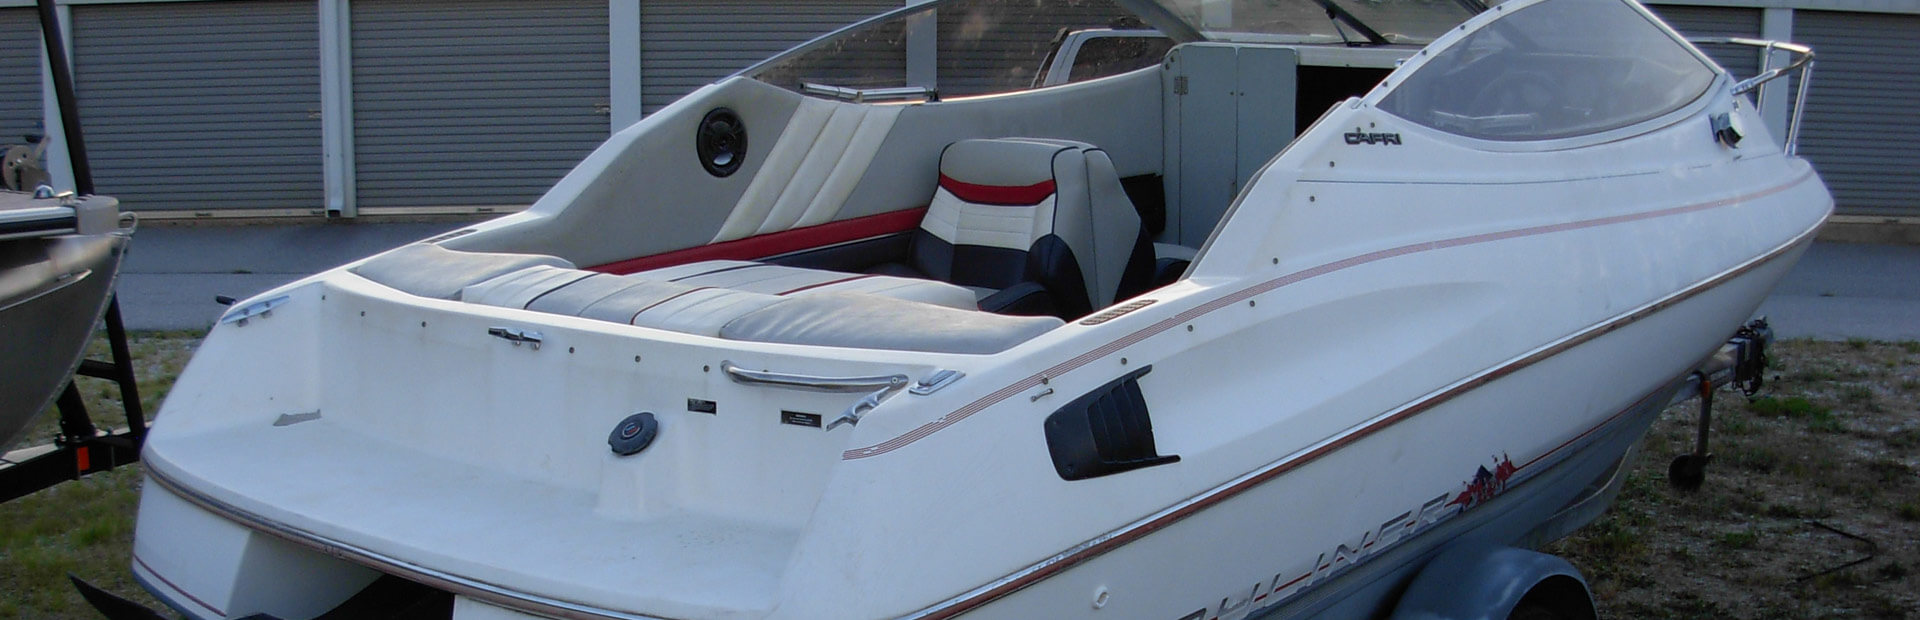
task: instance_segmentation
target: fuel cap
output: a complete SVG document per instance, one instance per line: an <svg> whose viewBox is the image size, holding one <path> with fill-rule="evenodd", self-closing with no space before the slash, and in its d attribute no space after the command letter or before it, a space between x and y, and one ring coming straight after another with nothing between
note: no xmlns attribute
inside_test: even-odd
<svg viewBox="0 0 1920 620"><path fill-rule="evenodd" d="M637 453L645 449L658 433L658 422L652 412L640 412L623 419L608 436L608 444L615 454L625 456Z"/></svg>

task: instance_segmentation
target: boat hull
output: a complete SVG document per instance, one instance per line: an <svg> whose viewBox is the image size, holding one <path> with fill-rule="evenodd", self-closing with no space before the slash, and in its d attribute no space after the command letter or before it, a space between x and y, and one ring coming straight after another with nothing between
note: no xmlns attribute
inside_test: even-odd
<svg viewBox="0 0 1920 620"><path fill-rule="evenodd" d="M0 447L11 446L41 412L45 411L69 381L111 297L127 238L117 233L22 239L0 242L0 376L8 379L0 384Z"/></svg>
<svg viewBox="0 0 1920 620"><path fill-rule="evenodd" d="M1611 496L1625 457L1679 382L1746 320L1803 249L1833 204L1814 171L1757 134L1735 145L1714 137L1715 116L1759 117L1722 73L1701 98L1630 127L1562 139L1495 144L1414 124L1375 107L1380 92L1335 106L1221 202L1206 204L1210 236L1180 277L989 354L877 346L846 337L800 342L595 318L532 303L493 305L459 291L495 288L399 251L281 287L238 309L272 306L274 312L216 326L176 385L144 452L151 480L136 531L135 574L189 616L313 616L385 573L449 591L470 608L569 618L1202 618L1379 616L1425 560L1458 540L1535 545L1595 517ZM532 252L577 265L679 267L683 250L778 263L817 251L861 254L903 231L839 227L926 203L953 139L1013 135L1083 138L1113 152L1114 174L1148 173L1192 143L1155 131L1111 135L1072 123L1156 118L1165 93L1198 96L1172 75L1142 72L1048 90L875 109L811 100L741 77L707 87L619 133L529 210L447 236L431 255L510 265ZM670 148L717 107L779 132L766 169L710 179ZM754 237L731 237L733 224L815 212L808 194L865 209L814 227L760 224ZM1095 415L1129 436L1087 446L1056 440L1053 420ZM849 194L829 187L854 143L878 149ZM642 453L626 453L607 433L651 417L659 426ZM1066 460L1091 451L1127 457L1106 475L1082 476ZM1132 115L1058 114L1093 102L1126 108ZM657 225L674 235L625 234L614 223ZM552 267L576 283L609 280ZM880 237L814 237L826 228ZM874 331L914 332L874 320Z"/></svg>
<svg viewBox="0 0 1920 620"><path fill-rule="evenodd" d="M1811 229L1787 245L1660 301L1590 328L1592 334L1463 392L1440 391L1415 404L1416 413L1352 435L1336 449L1298 452L1246 477L1254 484L1221 487L1108 535L1112 547L1080 558L1068 553L1027 570L1042 577L1022 585L1011 578L993 586L1020 586L981 603L961 596L921 612L924 617L941 617L972 608L983 617L1098 617L1094 598L1104 594L1112 602L1187 601L1191 607L1157 613L1165 618L1368 618L1383 615L1420 566L1450 544L1466 540L1529 547L1559 538L1598 516L1613 496L1609 489L1634 445L1674 395L1687 374L1647 375L1643 370L1672 364L1674 359L1703 360L1750 315L1811 241ZM1384 493L1382 476L1456 459L1463 452L1478 454L1496 480L1476 485L1474 469L1459 472L1460 483L1441 488ZM1596 388L1618 390L1631 404L1608 413L1566 409L1567 396ZM1563 429L1546 452L1526 453L1508 439L1537 434L1547 425ZM992 587L968 593L982 599L994 596ZM1637 370L1647 378L1622 381ZM1261 471L1283 471L1262 481Z"/></svg>

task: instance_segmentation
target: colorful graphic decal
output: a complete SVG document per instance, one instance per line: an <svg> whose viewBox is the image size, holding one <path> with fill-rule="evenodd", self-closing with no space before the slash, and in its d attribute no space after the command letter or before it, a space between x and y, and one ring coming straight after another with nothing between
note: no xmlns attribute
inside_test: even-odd
<svg viewBox="0 0 1920 620"><path fill-rule="evenodd" d="M1448 505L1459 505L1464 510L1469 509L1476 505L1490 500L1505 490L1510 478L1519 470L1505 454L1496 459L1494 470L1489 471L1486 466L1480 466L1471 480L1466 483L1466 489L1459 493Z"/></svg>

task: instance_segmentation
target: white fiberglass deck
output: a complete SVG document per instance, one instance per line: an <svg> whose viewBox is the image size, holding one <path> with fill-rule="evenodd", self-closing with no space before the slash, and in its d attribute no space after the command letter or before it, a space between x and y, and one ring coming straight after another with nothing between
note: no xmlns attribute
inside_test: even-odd
<svg viewBox="0 0 1920 620"><path fill-rule="evenodd" d="M323 418L290 425L225 430L174 439L162 450L148 451L148 466L153 473L190 486L235 508L315 537L487 584L513 584L513 591L615 611L643 608L675 618L765 616L778 595L778 580L796 533L693 514L639 520L603 517L596 513L594 494L515 479L502 474L428 457L399 445L343 430ZM217 483L186 473L248 470L270 463L275 470L325 472L290 486L278 476L221 476Z"/></svg>

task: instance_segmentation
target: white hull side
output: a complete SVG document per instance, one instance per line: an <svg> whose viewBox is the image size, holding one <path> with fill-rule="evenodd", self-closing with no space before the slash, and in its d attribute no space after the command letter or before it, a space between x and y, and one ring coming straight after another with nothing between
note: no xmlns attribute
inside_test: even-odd
<svg viewBox="0 0 1920 620"><path fill-rule="evenodd" d="M1103 614L1091 604L1096 593L1106 592L1109 606L1140 612L1137 617L1201 618L1237 619L1279 604L1291 609L1273 617L1362 618L1384 611L1378 599L1347 600L1366 587L1402 583L1418 565L1388 562L1401 570L1384 584L1337 579L1342 573L1401 546L1407 553L1429 555L1463 532L1443 525L1478 515L1485 505L1463 510L1445 505L1465 489L1476 468L1506 457L1522 467L1504 493L1543 497L1548 510L1558 510L1582 491L1581 483L1553 485L1526 478L1567 460L1586 458L1587 469L1618 461L1665 404L1685 359L1699 360L1726 338L1726 332L1706 326L1735 324L1753 310L1805 247L1800 245L1724 284L1480 387L1320 456L1295 454L1280 462L1307 461L1278 477L980 609L980 617L1095 618ZM1585 393L1600 385L1667 386L1620 394L1619 417L1566 409L1570 395ZM1520 511L1492 528L1502 543L1516 543L1546 516L1534 511ZM1340 544L1359 551L1350 555L1336 550Z"/></svg>

